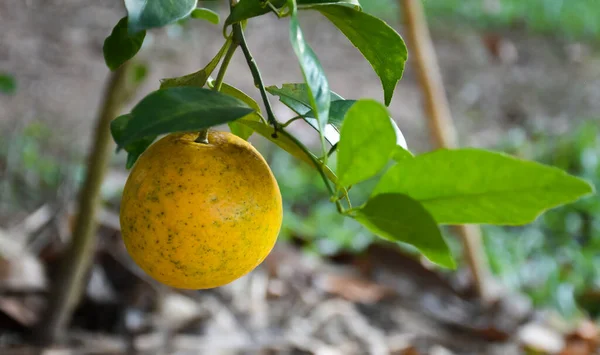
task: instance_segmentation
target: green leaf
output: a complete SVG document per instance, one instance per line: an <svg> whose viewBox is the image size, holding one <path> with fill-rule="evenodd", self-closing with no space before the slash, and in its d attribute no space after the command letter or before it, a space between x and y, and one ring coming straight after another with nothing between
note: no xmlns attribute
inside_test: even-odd
<svg viewBox="0 0 600 355"><path fill-rule="evenodd" d="M267 3L263 0L242 0L235 6L226 20L224 25L230 25L247 19L265 14L273 10L265 4ZM337 4L355 7L356 8L360 8L359 2L356 0L298 0L297 5L299 9L311 8L317 5L333 4ZM280 9L286 4L286 0L271 0L270 2L275 8Z"/></svg>
<svg viewBox="0 0 600 355"><path fill-rule="evenodd" d="M272 86L266 87L266 90L273 95L278 96L280 101L296 113L304 118L307 123L316 130L319 131L319 126L311 107L308 86L304 83L288 83L279 88ZM330 122L326 128L324 134L326 140L332 145L339 141L339 125L343 118L343 113L335 111L340 107L334 102L345 99L333 92L330 92L331 101L329 118Z"/></svg>
<svg viewBox="0 0 600 355"><path fill-rule="evenodd" d="M365 180L375 175L386 166L396 145L396 135L386 107L375 100L358 100L348 111L342 125L340 140L338 144L337 163L337 172L340 186L349 186Z"/></svg>
<svg viewBox="0 0 600 355"><path fill-rule="evenodd" d="M455 263L449 248L441 234L436 222L426 209L418 202L403 194L387 193L371 197L364 206L357 210L354 218L375 234L390 241L407 243L417 248L431 261L441 266L449 268L455 268Z"/></svg>
<svg viewBox="0 0 600 355"><path fill-rule="evenodd" d="M401 145L397 144L392 154L392 159L397 162L398 162L405 159L410 159L414 158L414 155L409 151L403 147Z"/></svg>
<svg viewBox="0 0 600 355"><path fill-rule="evenodd" d="M124 114L112 120L110 125L111 133L115 142L120 142L125 138L124 133L127 126L132 117L132 114ZM124 147L118 146L116 151L120 151Z"/></svg>
<svg viewBox="0 0 600 355"><path fill-rule="evenodd" d="M267 6L265 1L261 0L241 0L234 6L230 14L225 21L225 25L228 26L235 23L268 13L271 9ZM286 0L272 0L271 3L274 7L279 8L286 4Z"/></svg>
<svg viewBox="0 0 600 355"><path fill-rule="evenodd" d="M340 138L340 128L346 113L349 109L357 100L339 100L337 101L331 101L330 106L329 121L323 133L326 139L332 146L339 142ZM303 118L313 128L318 131L319 129L317 118L314 118L314 111L310 110Z"/></svg>
<svg viewBox="0 0 600 355"><path fill-rule="evenodd" d="M231 44L231 40L227 40L214 58L202 69L196 72L183 76L179 77L162 79L160 87L162 89L176 87L192 86L195 87L204 87L210 75L214 71L221 59L228 49Z"/></svg>
<svg viewBox="0 0 600 355"><path fill-rule="evenodd" d="M266 87L267 91L274 96L278 96L280 101L299 115L303 116L307 113L312 110L310 99L308 86L304 83L285 83L279 88L275 86L270 86ZM344 100L341 96L330 90L330 95L331 101Z"/></svg>
<svg viewBox="0 0 600 355"><path fill-rule="evenodd" d="M257 112L261 114L261 109L257 102L245 93L233 86L226 83L222 83L221 86L220 92L234 97L242 101ZM209 87L213 89L214 82L215 81L209 80Z"/></svg>
<svg viewBox="0 0 600 355"><path fill-rule="evenodd" d="M135 84L140 84L147 78L148 74L148 68L146 64L142 63L135 63L135 64L131 71L132 82Z"/></svg>
<svg viewBox="0 0 600 355"><path fill-rule="evenodd" d="M259 105L250 97L240 90L232 86L225 83L222 83L220 92L234 97L244 102L245 103L256 111L245 117L246 120L256 121L260 121L260 117L257 113L261 112ZM228 125L232 133L246 140L252 135L253 131L250 127L239 122L237 121L229 122ZM212 89L213 83L209 80L209 85Z"/></svg>
<svg viewBox="0 0 600 355"><path fill-rule="evenodd" d="M15 93L16 93L16 89L17 87L15 78L11 75L4 73L0 73L0 93L2 93L11 95Z"/></svg>
<svg viewBox="0 0 600 355"><path fill-rule="evenodd" d="M220 18L218 14L215 12L209 9L205 8L197 8L192 11L191 16L192 18L197 19L202 19L210 22L216 25L220 22Z"/></svg>
<svg viewBox="0 0 600 355"><path fill-rule="evenodd" d="M344 118L347 112L350 108L357 100L338 100L336 101L331 101L330 105L329 116L329 123L339 130L341 127ZM306 120L310 123L312 121L311 125L316 124L316 122L314 122L315 114L313 110L311 110L304 115Z"/></svg>
<svg viewBox="0 0 600 355"><path fill-rule="evenodd" d="M521 160L504 154L475 149L449 150L444 149L416 156L412 159L403 159L385 173L374 190L373 195L388 193L403 193L420 202L433 216L439 224L488 224L519 225L531 222L547 209L572 202L583 196L593 192L592 186L585 181L556 168L529 161Z"/></svg>
<svg viewBox="0 0 600 355"><path fill-rule="evenodd" d="M103 51L105 62L110 70L114 71L124 63L135 56L140 49L146 35L146 31L140 31L132 35L129 34L128 29L128 19L127 16L121 19L115 26L109 36L104 40Z"/></svg>
<svg viewBox="0 0 600 355"><path fill-rule="evenodd" d="M291 10L290 29L290 40L295 53L297 57L306 83L308 88L308 94L311 106L316 114L322 143L324 143L324 133L328 120L330 101L330 95L329 84L319 61L311 47L305 42L297 17L295 5L295 0L289 0L288 2L292 8Z"/></svg>
<svg viewBox="0 0 600 355"><path fill-rule="evenodd" d="M125 5L127 9L129 20L128 28L131 34L135 33L139 31L157 27L161 27L175 22L187 16L196 8L197 0L125 0Z"/></svg>
<svg viewBox="0 0 600 355"><path fill-rule="evenodd" d="M300 116L303 116L304 120L316 130L319 130L318 125L310 105L308 94L308 89L306 83L286 83L279 88L275 86L266 87L266 90L271 94L279 97L280 101ZM357 100L346 100L336 93L331 90L331 99L329 115L329 122L325 132L325 137L332 146L339 141L339 133L344 117L348 110ZM392 119L392 123L397 136L397 144L403 148L408 149L406 141L402 133L395 122Z"/></svg>
<svg viewBox="0 0 600 355"><path fill-rule="evenodd" d="M285 136L280 134L273 138L274 131L272 127L260 121L251 120L251 115L248 115L237 121L238 122L251 128L255 132L272 142L296 158L308 164L314 168L316 168L307 153L303 151L291 140ZM324 168L326 176L334 183L338 180L335 174L329 167L325 166Z"/></svg>
<svg viewBox="0 0 600 355"><path fill-rule="evenodd" d="M175 132L196 131L236 120L254 111L243 102L233 97L208 89L193 87L177 87L175 88L161 89L153 92L140 101L131 112L132 117L129 121L120 137L114 137L119 146L124 147L135 141L148 136Z"/></svg>
<svg viewBox="0 0 600 355"><path fill-rule="evenodd" d="M233 121L228 123L231 133L245 140L249 140L247 139L254 133L253 129L237 121ZM253 117L254 121L258 121L259 119L257 115L255 114L248 115Z"/></svg>
<svg viewBox="0 0 600 355"><path fill-rule="evenodd" d="M128 144L124 148L127 153L128 153L126 167L128 170L132 167L139 157L154 141L157 137L157 135L150 135L134 141ZM132 118L132 114L125 114L114 119L111 123L111 133L115 141L122 141L125 136L125 131L127 126ZM117 151L121 149L117 147Z"/></svg>
<svg viewBox="0 0 600 355"><path fill-rule="evenodd" d="M385 106L389 106L397 83L402 77L405 63L407 59L407 48L401 36L390 26L378 18L351 7L335 5L313 7L332 22L358 49L369 62L380 79L384 90Z"/></svg>
<svg viewBox="0 0 600 355"><path fill-rule="evenodd" d="M353 8L357 10L361 10L361 6L358 0L337 0L339 1L333 0L297 0L298 9L302 10L307 9L311 9L318 6L330 5L343 6Z"/></svg>

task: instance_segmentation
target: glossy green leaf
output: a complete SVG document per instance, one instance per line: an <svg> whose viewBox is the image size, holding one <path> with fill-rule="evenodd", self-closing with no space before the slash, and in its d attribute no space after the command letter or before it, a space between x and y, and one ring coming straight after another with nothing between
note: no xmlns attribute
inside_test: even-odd
<svg viewBox="0 0 600 355"><path fill-rule="evenodd" d="M4 73L0 73L0 93L12 95L12 94L16 93L16 91L17 87L15 78L11 75Z"/></svg>
<svg viewBox="0 0 600 355"><path fill-rule="evenodd" d="M431 261L441 266L449 268L455 268L455 263L449 248L441 234L436 222L426 209L418 202L404 194L388 193L371 197L364 206L357 210L354 218L375 234L389 241L402 242L412 245L418 249Z"/></svg>
<svg viewBox="0 0 600 355"><path fill-rule="evenodd" d="M226 25L228 25L262 15L272 11L272 9L266 5L265 0L242 0L234 7L231 13L226 20ZM356 0L297 0L298 9L304 9L313 7L319 5L336 4L354 7L358 9L360 8L359 2ZM276 9L280 9L284 7L286 3L286 0L271 0L270 2Z"/></svg>
<svg viewBox="0 0 600 355"><path fill-rule="evenodd" d="M375 100L358 100L348 111L341 128L341 135L337 150L337 172L340 185L345 186L352 185L372 177L387 165L396 145L396 136L387 108Z"/></svg>
<svg viewBox="0 0 600 355"><path fill-rule="evenodd" d="M134 141L128 144L123 148L118 148L117 151L123 149L128 153L126 167L128 170L133 166L139 157L154 141L157 137L157 135L150 135ZM111 123L111 133L115 141L122 141L125 137L125 130L132 118L132 114L125 114L114 119Z"/></svg>
<svg viewBox="0 0 600 355"><path fill-rule="evenodd" d="M304 120L316 130L319 131L319 126L311 107L308 86L304 83L289 83L281 85L281 89L275 86L267 86L266 90L273 95L278 96L280 101L300 116L306 116L310 111L310 116L304 117ZM330 106L330 114L329 118L330 122L324 132L325 139L332 145L339 141L339 124L343 118L343 113L340 117L341 112L335 111L340 107L333 103L336 101L343 100L343 98L334 92L330 92L331 103Z"/></svg>
<svg viewBox="0 0 600 355"><path fill-rule="evenodd" d="M132 117L126 127L121 137L114 137L119 147L124 147L135 141L148 136L174 132L195 131L236 120L253 112L245 103L231 96L207 89L194 87L177 87L175 88L161 89L153 92L140 101L131 112Z"/></svg>
<svg viewBox="0 0 600 355"><path fill-rule="evenodd" d="M251 128L255 132L272 142L296 158L308 164L313 167L315 167L312 161L312 159L291 140L285 136L280 134L273 138L274 129L261 121L252 120L250 115L236 121ZM329 167L325 167L325 173L329 180L335 183L338 180L335 174Z"/></svg>
<svg viewBox="0 0 600 355"><path fill-rule="evenodd" d="M205 8L197 8L192 11L191 16L192 18L197 19L202 19L210 22L214 24L218 24L220 22L220 18L218 14L215 12L209 9Z"/></svg>
<svg viewBox="0 0 600 355"><path fill-rule="evenodd" d="M254 17L262 15L267 13L271 10L266 4L263 0L241 0L235 5L230 14L227 18L225 22L226 25L230 25ZM278 8L284 6L287 0L274 0L270 2L274 7Z"/></svg>
<svg viewBox="0 0 600 355"><path fill-rule="evenodd" d="M344 118L347 112L350 108L357 100L338 100L336 101L331 101L330 105L329 116L329 123L339 130L341 127ZM311 110L305 114L305 119L310 122L312 121L311 125L316 124L314 121L315 117L314 111Z"/></svg>
<svg viewBox="0 0 600 355"><path fill-rule="evenodd" d="M592 186L587 182L556 168L529 161L521 160L504 154L475 149L449 150L444 149L416 156L412 159L403 159L385 173L374 190L373 195L388 193L403 193L420 202L433 216L439 224L488 224L517 225L529 223L546 210L563 204L572 202L594 191Z"/></svg>
<svg viewBox="0 0 600 355"><path fill-rule="evenodd" d="M111 121L110 127L111 133L115 142L123 141L124 137L124 133L127 126L132 117L132 114L125 114L118 117ZM118 146L117 150L118 152L125 147Z"/></svg>
<svg viewBox="0 0 600 355"><path fill-rule="evenodd" d="M124 16L113 29L110 35L105 39L103 47L103 53L105 62L109 69L114 71L124 63L135 56L142 46L147 31L140 31L132 35L129 34L128 29L128 18Z"/></svg>
<svg viewBox="0 0 600 355"><path fill-rule="evenodd" d="M257 112L261 114L261 109L257 102L252 98L242 91L235 87L226 83L222 83L220 90L220 92L234 97L242 101ZM214 81L209 80L209 88L213 88Z"/></svg>
<svg viewBox="0 0 600 355"><path fill-rule="evenodd" d="M315 8L331 21L358 49L369 62L380 79L384 90L384 100L387 107L390 103L397 83L402 77L405 63L407 59L407 48L401 36L390 26L376 17L350 7L335 5L316 6Z"/></svg>
<svg viewBox="0 0 600 355"><path fill-rule="evenodd" d="M127 9L129 20L128 28L131 34L135 33L139 31L157 27L161 27L175 22L189 15L196 8L197 0L125 0L125 5Z"/></svg>
<svg viewBox="0 0 600 355"><path fill-rule="evenodd" d="M311 109L307 89L306 83L286 83L279 88L275 86L266 87L266 90L271 94L279 97L279 100L297 114L304 117L305 121L318 131L318 124ZM325 137L332 146L339 141L339 133L344 117L348 110L357 100L346 100L336 93L331 91L331 99L329 115L329 122L325 132ZM392 119L392 123L397 136L397 145L403 148L402 150L408 149L406 141L402 133L395 122Z"/></svg>
<svg viewBox="0 0 600 355"><path fill-rule="evenodd" d="M328 82L322 67L316 55L309 45L305 42L297 17L295 6L295 0L289 0L288 2L292 8L291 10L290 29L290 41L296 55L308 89L308 94L311 106L314 111L319 127L319 131L321 138L323 144L324 142L324 133L328 120L330 101L330 92Z"/></svg>
<svg viewBox="0 0 600 355"><path fill-rule="evenodd" d="M361 6L358 0L337 0L339 1L333 0L297 0L298 8L301 10L314 8L315 7L328 5L343 6L353 8L357 10L362 10Z"/></svg>
<svg viewBox="0 0 600 355"><path fill-rule="evenodd" d="M228 123L229 128L231 133L245 140L249 140L248 139L254 132L252 128L237 121L233 121ZM253 120L256 121L260 121L259 117L255 114L251 114L248 116L252 116Z"/></svg>
<svg viewBox="0 0 600 355"><path fill-rule="evenodd" d="M299 115L304 115L312 110L310 102L310 98L307 85L304 83L285 83L279 88L275 86L270 86L266 87L267 92L275 96L278 96L280 101ZM341 96L330 90L330 95L331 101L344 100Z"/></svg>
<svg viewBox="0 0 600 355"><path fill-rule="evenodd" d="M187 86L200 87L204 87L209 77L218 65L221 59L228 49L231 44L231 40L227 40L214 58L202 69L196 72L184 76L171 78L162 79L161 82L160 88L163 89L174 87L182 87Z"/></svg>

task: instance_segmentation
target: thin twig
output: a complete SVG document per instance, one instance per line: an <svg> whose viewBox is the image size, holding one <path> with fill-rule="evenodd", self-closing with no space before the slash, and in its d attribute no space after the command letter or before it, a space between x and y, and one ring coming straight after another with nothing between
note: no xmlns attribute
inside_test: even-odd
<svg viewBox="0 0 600 355"><path fill-rule="evenodd" d="M298 115L300 116L296 116L290 119L284 123L279 126L282 127L284 128L287 127L292 123L300 119L302 119L305 117Z"/></svg>
<svg viewBox="0 0 600 355"><path fill-rule="evenodd" d="M279 126L268 98L264 83L261 76L258 66L249 49L240 23L232 24L233 28L233 42L239 44L242 49L248 65L253 77L255 85L259 90L266 109L268 122L274 127L275 131L274 135L276 136Z"/></svg>

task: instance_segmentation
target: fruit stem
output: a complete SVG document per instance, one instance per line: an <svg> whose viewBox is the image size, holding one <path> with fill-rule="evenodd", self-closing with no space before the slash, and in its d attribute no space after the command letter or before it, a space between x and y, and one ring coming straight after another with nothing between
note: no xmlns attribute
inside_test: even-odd
<svg viewBox="0 0 600 355"><path fill-rule="evenodd" d="M227 51L224 57L215 81L213 86L213 90L220 91L221 89L225 74L233 56L238 46L238 43L232 42ZM195 141L196 143L209 144L208 135L208 128L200 131Z"/></svg>
<svg viewBox="0 0 600 355"><path fill-rule="evenodd" d="M199 134L195 141L197 143L207 144L209 143L208 138L208 129L204 129L200 131L199 130Z"/></svg>

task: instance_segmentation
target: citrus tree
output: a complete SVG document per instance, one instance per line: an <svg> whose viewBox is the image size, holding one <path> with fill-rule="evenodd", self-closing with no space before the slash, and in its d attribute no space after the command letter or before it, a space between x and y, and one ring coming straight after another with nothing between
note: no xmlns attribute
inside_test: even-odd
<svg viewBox="0 0 600 355"><path fill-rule="evenodd" d="M345 216L355 219L376 235L390 241L411 244L431 261L443 267L453 268L456 264L437 225L464 224L521 225L531 222L547 209L574 201L594 191L590 184L557 168L495 152L478 149L443 149L413 156L387 108L402 76L408 50L401 36L385 22L364 12L356 0L241 0L231 2L229 15L223 22L223 45L210 62L196 72L161 80L160 87L143 98L129 113L115 118L111 126L112 135L119 149L128 152L127 168L136 167L139 159L164 159L156 164L175 171L178 167L168 163L170 155L144 154L158 137L175 133L195 138L189 142L199 146L212 144L208 129L227 123L234 137L231 141L248 139L253 133L269 140L299 160L311 165L320 176L329 193L332 207ZM380 79L383 90L383 100L366 99L356 100L343 98L334 92L316 54L305 40L297 17L304 11L316 11L338 28L363 55ZM114 71L135 55L142 46L146 31L167 25L188 17L220 23L220 17L209 9L199 8L196 0L125 0L127 15L118 22L104 44L104 55L107 66ZM245 38L245 24L257 16L273 15L289 23L289 38L303 76L295 83L265 83ZM242 52L262 101L263 109L244 92L223 81L232 56L238 49ZM320 149L312 151L286 128L294 120L305 120L319 137ZM367 201L352 201L348 193L352 187L377 176L381 176ZM296 117L286 123L278 120L272 108L270 100L279 100L295 113ZM134 198L143 210L147 196L138 194ZM259 223L280 223L277 218L261 220L257 216ZM121 223L134 228L122 215ZM220 180L220 186L237 183ZM335 165L330 163L332 154L336 154ZM273 184L266 174L264 184ZM150 222L146 233L152 234ZM207 200L198 197L199 205ZM258 263L266 256L261 254Z"/></svg>

